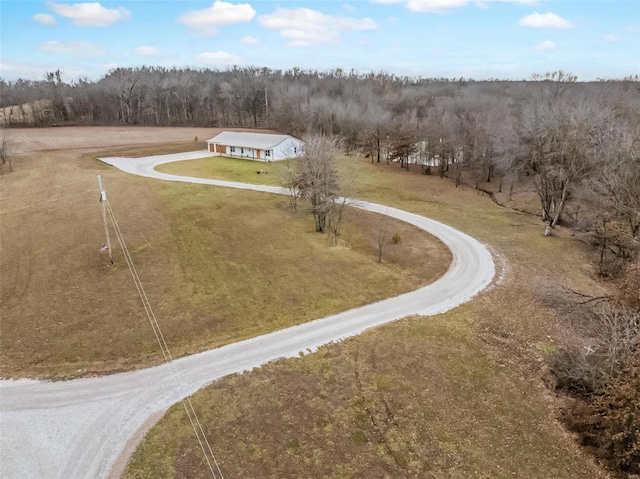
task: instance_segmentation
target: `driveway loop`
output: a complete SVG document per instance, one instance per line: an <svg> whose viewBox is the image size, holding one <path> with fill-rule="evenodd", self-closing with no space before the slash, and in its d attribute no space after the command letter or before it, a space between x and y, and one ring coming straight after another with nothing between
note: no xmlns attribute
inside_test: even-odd
<svg viewBox="0 0 640 479"><path fill-rule="evenodd" d="M0 477L7 479L36 478L64 479L107 478L130 441L147 422L187 396L227 375L247 371L282 357L296 357L302 351L314 351L322 345L356 335L368 329L411 315L434 315L446 312L470 300L492 282L495 270L493 259L487 247L468 235L443 224L412 213L365 201L351 200L350 206L396 218L416 226L441 240L452 251L453 259L448 271L435 282L417 290L344 312L183 358L151 368L101 377L59 382L28 380L0 380ZM285 188L179 176L158 172L154 168L162 163L209 157L208 151L135 158L110 157L99 160L129 173L169 181L188 182L287 195ZM185 386L179 391L175 389L175 383Z"/></svg>

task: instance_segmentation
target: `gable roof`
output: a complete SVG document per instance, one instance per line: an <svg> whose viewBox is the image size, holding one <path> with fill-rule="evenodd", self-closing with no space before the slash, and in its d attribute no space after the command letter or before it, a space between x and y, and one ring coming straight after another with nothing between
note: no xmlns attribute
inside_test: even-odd
<svg viewBox="0 0 640 479"><path fill-rule="evenodd" d="M206 142L209 143L217 143L229 146L246 147L260 149L270 149L281 143L288 138L296 139L288 135L271 134L263 133L241 132L223 132Z"/></svg>

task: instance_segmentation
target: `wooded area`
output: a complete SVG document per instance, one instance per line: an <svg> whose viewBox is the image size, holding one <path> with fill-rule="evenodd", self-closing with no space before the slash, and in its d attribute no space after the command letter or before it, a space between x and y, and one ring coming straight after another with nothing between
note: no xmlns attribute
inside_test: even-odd
<svg viewBox="0 0 640 479"><path fill-rule="evenodd" d="M435 170L454 179L457 186L464 178L478 189L498 176L510 190L523 179L533 179L543 218L551 228L568 219L565 209L569 202L588 201L599 217L580 219L592 223L585 228L607 230L610 214L600 214L607 207L629 227L631 236L637 238L640 225L637 158L640 115L640 83L636 77L618 81L578 83L575 76L561 71L532 76L532 81L481 81L402 77L384 73L359 74L338 69L328 71L282 70L248 67L222 71L143 67L114 69L96 82L81 79L67 83L59 70L48 73L42 81L17 80L13 82L0 81L1 121L4 126L97 125L126 125L238 127L270 128L299 137L309 134L336 135L342 137L348 150L359 149L376 161L391 160L408 169L417 164L426 174ZM627 256L625 244L607 244Z"/></svg>
<svg viewBox="0 0 640 479"><path fill-rule="evenodd" d="M562 72L533 75L530 81L482 81L401 77L385 73L360 74L337 69L329 71L281 70L246 67L220 71L145 67L114 69L96 82L83 79L65 83L60 71L48 73L43 81L0 81L0 122L6 127L69 125L136 125L269 128L294 136L319 135L340 137L346 149L367 155L371 162L396 162L403 168L450 178L453 182L504 195L508 204L516 191L530 191L548 236L557 225L570 226L592 251L596 274L616 282L617 295L601 298L566 296L552 301L566 320L566 335L549 348L550 365L561 386L581 398L566 420L613 470L640 474L640 420L638 384L640 357L640 265L640 83L637 77L616 81L580 83L573 75ZM317 229L324 230L325 216L316 216Z"/></svg>

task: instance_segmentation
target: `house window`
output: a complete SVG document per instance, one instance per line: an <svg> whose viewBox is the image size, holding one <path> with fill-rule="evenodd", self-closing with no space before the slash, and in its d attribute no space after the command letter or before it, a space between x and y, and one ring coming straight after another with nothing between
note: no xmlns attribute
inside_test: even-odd
<svg viewBox="0 0 640 479"><path fill-rule="evenodd" d="M267 157L271 157L271 150L266 150L265 152L265 156Z"/></svg>
<svg viewBox="0 0 640 479"><path fill-rule="evenodd" d="M244 148L241 147L241 154L244 154Z"/></svg>
<svg viewBox="0 0 640 479"><path fill-rule="evenodd" d="M233 147L230 147L230 151L231 153L235 153L235 147L231 146Z"/></svg>
<svg viewBox="0 0 640 479"><path fill-rule="evenodd" d="M297 154L297 147L294 147L294 154Z"/></svg>

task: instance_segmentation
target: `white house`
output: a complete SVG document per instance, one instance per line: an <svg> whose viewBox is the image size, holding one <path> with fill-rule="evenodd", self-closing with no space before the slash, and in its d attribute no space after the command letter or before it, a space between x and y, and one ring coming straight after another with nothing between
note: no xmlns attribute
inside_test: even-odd
<svg viewBox="0 0 640 479"><path fill-rule="evenodd" d="M231 157L237 157L250 159L260 161L276 161L291 158L298 156L302 153L303 142L293 137L286 135L245 132L222 132L213 138L207 141L209 152L216 153Z"/></svg>

